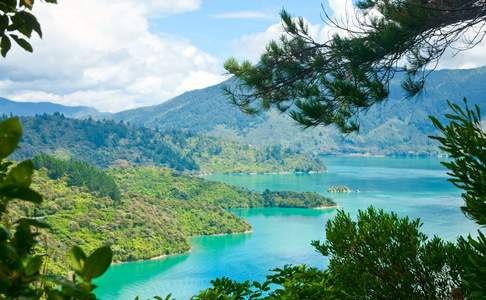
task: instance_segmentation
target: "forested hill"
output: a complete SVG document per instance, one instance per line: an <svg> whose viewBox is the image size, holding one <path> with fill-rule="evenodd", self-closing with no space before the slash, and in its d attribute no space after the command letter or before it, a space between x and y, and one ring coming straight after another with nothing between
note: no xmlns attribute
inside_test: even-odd
<svg viewBox="0 0 486 300"><path fill-rule="evenodd" d="M385 154L401 154L409 152L422 152L435 153L437 149L427 136L434 133L428 115L440 116L448 110L446 100L460 101L465 96L473 103L486 104L486 67L467 70L444 70L433 72L428 79L424 94L412 100L404 100L398 79L392 83L391 99L381 105L377 105L361 116L361 131L359 135L342 136L333 128L321 128L303 131L286 116L279 115L275 112L256 117L246 116L230 104L222 91L222 85L231 83L231 81L215 86L186 93L160 105L131 110L115 114L114 118L152 127L166 129L185 129L197 132L204 132L253 144L279 144L294 150L317 151L324 153L351 153L367 152Z"/></svg>
<svg viewBox="0 0 486 300"><path fill-rule="evenodd" d="M52 114L57 112L69 117L81 118L91 116L101 116L108 115L108 113L102 113L93 108L84 106L66 106L58 104L47 102L18 102L6 99L0 97L0 115L30 116L46 113L47 114Z"/></svg>
<svg viewBox="0 0 486 300"><path fill-rule="evenodd" d="M219 138L202 136L180 131L170 130L164 131L132 126L126 123L107 120L79 119L71 119L57 113L53 115L43 115L21 118L24 129L24 136L14 158L21 159L30 158L42 153L51 154L61 158L72 158L86 161L104 168L115 165L119 166L132 165L147 165L166 166L181 171L187 170L205 172L265 172L322 171L325 167L319 160L279 146L266 147L245 145L232 141L226 141Z"/></svg>
<svg viewBox="0 0 486 300"><path fill-rule="evenodd" d="M305 208L332 207L337 204L331 200L316 193L278 192L269 192L259 193L217 182L208 181L197 177L183 175L167 168L145 167L122 168L105 171L97 170L115 183L120 192L118 198L114 199L101 195L99 189L93 189L85 185L79 185L70 179L79 175L76 170L69 168L74 162L57 160L55 164L41 164L35 174L33 187L44 194L45 200L40 206L34 207L28 204L16 205L12 212L18 216L28 216L46 220L53 226L41 243L47 243L51 263L47 266L59 274L64 274L68 265L66 253L73 245L78 245L90 252L101 245L108 243L112 245L115 261L130 261L144 259L190 251L190 237L202 235L242 233L252 229L246 221L227 211L226 208L271 207L301 207ZM100 174L92 174L82 173L83 179L100 178ZM57 179L56 172L63 168L67 173Z"/></svg>

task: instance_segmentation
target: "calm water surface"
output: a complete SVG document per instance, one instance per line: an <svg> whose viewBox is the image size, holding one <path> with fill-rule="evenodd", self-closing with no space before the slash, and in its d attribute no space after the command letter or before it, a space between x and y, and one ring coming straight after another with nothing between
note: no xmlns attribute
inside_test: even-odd
<svg viewBox="0 0 486 300"><path fill-rule="evenodd" d="M310 245L311 240L324 240L324 224L335 215L335 210L277 209L242 209L233 211L248 220L253 228L254 233L231 236L207 237L193 238L191 253L172 257L163 260L131 263L113 266L97 283L101 286L96 294L102 299L132 299L138 294L143 299L156 295L163 295L171 293L178 299L187 299L199 291L209 286L209 281L217 277L226 276L241 280L262 280L270 269L287 264L306 264L324 268L328 260L316 253ZM260 191L267 189L276 190L313 191L326 195L327 186L344 184L359 192L343 195L329 195L338 203L339 207L354 216L359 209L364 209L371 205L415 218L420 218L424 224L423 229L426 233L453 240L459 235L475 231L475 226L461 214L459 207L462 203L460 197L460 191L447 182L446 172L436 159L391 158L351 158L326 158L328 172L323 174L302 175L214 175L207 178Z"/></svg>

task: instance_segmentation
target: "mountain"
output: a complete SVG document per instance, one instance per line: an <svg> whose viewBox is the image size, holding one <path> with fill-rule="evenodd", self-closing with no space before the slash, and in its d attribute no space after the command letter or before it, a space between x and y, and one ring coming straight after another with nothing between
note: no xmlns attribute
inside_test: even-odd
<svg viewBox="0 0 486 300"><path fill-rule="evenodd" d="M280 145L290 148L295 151L301 151L332 154L344 153L403 154L437 153L437 145L427 137L436 132L428 119L428 115L441 116L448 111L446 100L460 101L466 96L471 103L486 105L486 67L464 70L440 70L431 73L427 79L426 89L420 96L409 100L405 99L398 78L391 83L391 92L389 100L374 106L360 116L361 129L359 133L344 136L332 127L303 130L287 116L272 111L256 117L246 116L229 103L222 90L223 85L233 84L233 79L215 86L185 93L159 105L130 110L114 114L113 118L148 127L164 129L179 129L205 133L215 136L229 138L249 144Z"/></svg>
<svg viewBox="0 0 486 300"><path fill-rule="evenodd" d="M100 112L93 108L84 106L66 106L49 102L19 102L6 99L0 97L0 115L30 116L41 114L52 114L58 112L63 114L68 117L81 118L91 116L106 116L109 114Z"/></svg>
<svg viewBox="0 0 486 300"><path fill-rule="evenodd" d="M226 82L221 84L203 89L187 92L159 105L139 108L120 112L111 116L116 120L128 121L132 123L156 128L186 130L197 132L209 132L219 126L238 130L243 132L264 122L267 118L263 116L258 117L248 116L242 113L232 106L223 94L222 89L225 84L233 82L231 79Z"/></svg>
<svg viewBox="0 0 486 300"><path fill-rule="evenodd" d="M198 171L203 173L222 172L299 172L322 171L326 168L319 159L279 146L270 146L248 145L233 141L175 130L156 130L111 120L76 119L68 118L58 112L52 115L47 114L21 118L24 130L24 134L19 149L14 155L13 159L22 159L31 158L42 153L51 154L61 158L73 158L77 160L83 160L103 168L115 165L146 165L165 166L181 171Z"/></svg>

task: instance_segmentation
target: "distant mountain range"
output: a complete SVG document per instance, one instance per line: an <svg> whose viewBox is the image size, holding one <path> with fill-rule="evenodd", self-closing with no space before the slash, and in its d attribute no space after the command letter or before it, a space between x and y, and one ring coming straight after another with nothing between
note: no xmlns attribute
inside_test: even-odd
<svg viewBox="0 0 486 300"><path fill-rule="evenodd" d="M79 118L84 118L90 116L107 116L107 113L102 113L93 108L85 106L66 106L49 102L18 102L6 99L0 97L0 114L3 115L28 116L32 116L40 114L51 114L58 112L63 114L68 117Z"/></svg>
<svg viewBox="0 0 486 300"><path fill-rule="evenodd" d="M398 79L391 83L391 95L389 100L375 106L360 116L361 130L358 134L344 136L332 127L303 130L287 116L272 111L259 116L247 116L229 103L222 91L223 85L232 84L232 80L218 85L185 93L159 105L129 110L104 117L152 128L167 130L177 129L227 138L250 144L279 145L291 148L296 151L331 154L336 153L407 154L437 154L437 145L427 137L436 133L428 118L429 115L441 116L448 111L446 100L460 101L466 96L471 103L486 107L486 67L466 70L442 70L434 72L428 77L426 89L422 95L410 100L405 100ZM20 114L18 109L14 114ZM38 113L43 112L40 107ZM7 112L0 108L0 112Z"/></svg>
<svg viewBox="0 0 486 300"><path fill-rule="evenodd" d="M428 77L425 91L422 95L410 100L404 99L399 79L392 82L390 100L375 106L360 116L361 126L360 133L344 136L334 128L316 128L303 131L288 116L270 112L258 117L250 117L245 115L229 103L222 92L222 87L226 84L231 84L231 80L219 85L200 90L188 92L160 105L125 111L114 115L115 119L142 125L164 129L183 129L237 140L252 144L278 144L298 150L325 153L415 154L435 154L438 146L427 137L436 133L429 120L428 115L441 116L448 111L446 100L460 101L466 96L471 103L477 103L486 108L486 67L467 70L443 70L434 72Z"/></svg>

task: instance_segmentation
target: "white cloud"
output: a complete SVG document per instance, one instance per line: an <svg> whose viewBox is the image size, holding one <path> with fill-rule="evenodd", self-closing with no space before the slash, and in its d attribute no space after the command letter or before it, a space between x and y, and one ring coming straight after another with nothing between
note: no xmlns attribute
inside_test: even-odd
<svg viewBox="0 0 486 300"><path fill-rule="evenodd" d="M268 43L273 40L277 40L285 33L281 23L277 23L268 27L266 31L262 32L245 35L234 41L233 42L234 56L239 59L247 59L253 62L256 62L264 51ZM307 22L310 35L318 41L323 41L328 38L330 32L330 28L322 24L312 24Z"/></svg>
<svg viewBox="0 0 486 300"><path fill-rule="evenodd" d="M332 11L333 17L334 18L340 20L346 19L349 16L353 14L354 10L352 2L352 0L328 0L328 4Z"/></svg>
<svg viewBox="0 0 486 300"><path fill-rule="evenodd" d="M284 32L281 24L277 23L270 26L266 31L262 32L245 35L238 39L233 42L234 56L239 59L248 59L253 62L256 62L264 51L266 46L271 40L275 40L279 38Z"/></svg>
<svg viewBox="0 0 486 300"><path fill-rule="evenodd" d="M143 0L140 4L144 6L147 11L151 14L158 13L178 13L195 10L199 8L201 4L201 0Z"/></svg>
<svg viewBox="0 0 486 300"><path fill-rule="evenodd" d="M248 59L253 62L257 62L261 54L264 53L266 45L272 40L278 40L283 33L283 28L281 23L277 23L268 27L266 31L247 34L233 41L234 56L238 59ZM459 52L449 49L439 62L438 69L448 68L451 69L463 69L480 67L486 65L486 38L483 41L470 50ZM330 15L335 21L342 25L346 25L352 28L356 25L355 15L356 11L351 0L328 0L328 5L331 10ZM317 24L312 24L308 23L311 35L316 40L322 42L328 39L335 33L346 34L346 33L334 27L328 26L323 23ZM360 18L368 18L371 16L377 16L377 11L370 11L367 16L360 16ZM476 31L472 30L467 34L471 38L475 35ZM456 45L458 48L462 45Z"/></svg>
<svg viewBox="0 0 486 300"><path fill-rule="evenodd" d="M486 38L481 41L471 49L458 52L459 51L449 48L441 59L438 66L439 69L447 68L448 69L465 69L474 68L486 65ZM483 31L482 26L477 26L466 32L463 39L459 40L454 46L455 49L465 49L467 44L471 42L476 36L476 30Z"/></svg>
<svg viewBox="0 0 486 300"><path fill-rule="evenodd" d="M191 0L179 1L145 1L142 6L138 0L95 0L69 1L65 0L56 5L39 5L36 12L43 27L44 40L33 40L34 54L27 53L16 47L0 65L0 95L17 100L48 100L69 105L89 105L105 111L116 111L144 105L150 105L159 103L185 91L217 83L224 79L220 63L217 59L198 49L188 41L174 36L153 34L149 31L148 14L153 12L166 13L174 13L197 8L200 1Z"/></svg>
<svg viewBox="0 0 486 300"><path fill-rule="evenodd" d="M238 39L233 41L234 56L239 59L248 59L253 62L256 62L264 51L266 46L270 41L279 39L284 32L281 22L279 22L268 27L266 31L244 35ZM354 12L353 5L351 0L328 0L328 3L331 10L330 16L341 22L346 22L348 16ZM323 23L317 24L313 24L307 22L311 36L317 41L322 42L330 38L334 34L338 30Z"/></svg>
<svg viewBox="0 0 486 300"><path fill-rule="evenodd" d="M273 19L277 18L273 15L258 11L235 11L233 12L227 12L219 14L217 14L213 16L214 18L223 19Z"/></svg>

